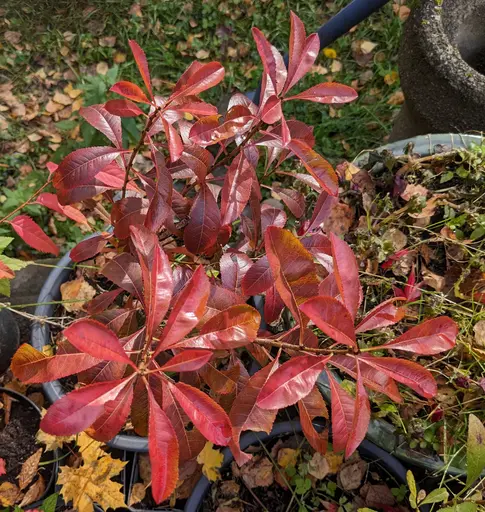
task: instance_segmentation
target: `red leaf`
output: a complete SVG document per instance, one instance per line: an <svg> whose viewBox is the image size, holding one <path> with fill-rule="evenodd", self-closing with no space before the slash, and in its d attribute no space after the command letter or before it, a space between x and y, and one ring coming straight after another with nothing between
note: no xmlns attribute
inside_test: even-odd
<svg viewBox="0 0 485 512"><path fill-rule="evenodd" d="M188 250L194 254L203 253L213 247L217 240L217 236L221 226L220 212L215 199L207 184L202 184L199 192L195 200L190 213L190 221L184 231L184 242Z"/></svg>
<svg viewBox="0 0 485 512"><path fill-rule="evenodd" d="M0 476L6 475L7 473L6 468L6 464L4 459L2 458L0 458Z"/></svg>
<svg viewBox="0 0 485 512"><path fill-rule="evenodd" d="M205 149L195 145L191 145L184 148L184 150L180 158L195 174L200 182L204 182L209 168L213 163L214 159L211 153Z"/></svg>
<svg viewBox="0 0 485 512"><path fill-rule="evenodd" d="M369 355L359 356L359 361L382 371L398 382L406 385L421 395L427 398L431 398L435 396L437 391L437 385L431 373L419 364L408 360L386 357L376 357Z"/></svg>
<svg viewBox="0 0 485 512"><path fill-rule="evenodd" d="M329 356L320 356L306 355L304 356L294 357L277 369L268 380L262 389L257 401L257 405L264 409L279 409L292 405L309 394L320 374L324 369L330 358Z"/></svg>
<svg viewBox="0 0 485 512"><path fill-rule="evenodd" d="M99 146L101 147L93 147L85 148L74 151L64 158L60 164L58 169L53 175L53 185L57 190L62 189L70 190L85 185L91 185L97 174L101 171L118 156L120 155L121 151L110 147Z"/></svg>
<svg viewBox="0 0 485 512"><path fill-rule="evenodd" d="M286 214L283 209L276 208L272 207L267 204L263 204L261 211L261 226L263 234L269 226L276 226L281 228L285 227L287 220Z"/></svg>
<svg viewBox="0 0 485 512"><path fill-rule="evenodd" d="M251 459L251 455L246 454L240 450L239 445L240 435L245 431L249 430L270 433L277 414L277 410L265 410L261 408L256 404L262 388L265 384L270 376L278 366L278 359L276 358L273 363L269 364L254 374L249 380L244 388L236 397L233 403L229 416L232 425L233 433L231 446L231 450L237 463L241 465Z"/></svg>
<svg viewBox="0 0 485 512"><path fill-rule="evenodd" d="M86 319L82 319L75 322L63 331L63 335L67 338L70 343L80 351L102 360L115 361L128 364L136 369L136 367L123 349L117 336L110 330L102 324L94 320Z"/></svg>
<svg viewBox="0 0 485 512"><path fill-rule="evenodd" d="M135 257L128 253L122 253L111 260L105 265L101 271L101 274L121 288L131 294L136 296L142 301L143 299L142 275L140 266Z"/></svg>
<svg viewBox="0 0 485 512"><path fill-rule="evenodd" d="M285 305L274 285L273 284L266 292L264 304L264 318L267 323L271 325L279 320L284 309Z"/></svg>
<svg viewBox="0 0 485 512"><path fill-rule="evenodd" d="M404 310L395 306L396 303L407 300L405 298L395 297L383 302L369 312L364 319L360 322L356 328L356 333L359 333L395 324L401 320L405 315Z"/></svg>
<svg viewBox="0 0 485 512"><path fill-rule="evenodd" d="M132 385L132 376L118 381L102 382L86 386L82 388L72 391L51 405L41 422L40 428L47 433L58 436L67 436L75 434L87 429L104 413L106 402L115 400L125 387Z"/></svg>
<svg viewBox="0 0 485 512"><path fill-rule="evenodd" d="M319 195L316 203L308 226L306 231L310 232L318 230L321 226L329 217L331 213L333 208L338 201L338 200L335 196L331 195L324 191L322 191Z"/></svg>
<svg viewBox="0 0 485 512"><path fill-rule="evenodd" d="M377 349L395 349L412 352L416 354L428 355L432 355L449 350L455 346L458 329L457 325L451 318L444 316L428 320L410 329L396 339L374 348Z"/></svg>
<svg viewBox="0 0 485 512"><path fill-rule="evenodd" d="M199 369L205 365L212 357L213 353L207 350L193 349L188 349L177 354L160 368L160 371L169 372L179 372L194 371Z"/></svg>
<svg viewBox="0 0 485 512"><path fill-rule="evenodd" d="M143 225L145 221L149 205L149 201L147 198L135 197L125 197L114 203L111 213L111 220L114 227L114 233L117 238L122 239L127 239L130 235L130 227L133 226Z"/></svg>
<svg viewBox="0 0 485 512"><path fill-rule="evenodd" d="M313 34L306 38L306 32L303 24L296 14L291 12L290 48L289 59L288 76L283 90L283 94L290 90L311 68L315 61L320 49L320 42L317 34Z"/></svg>
<svg viewBox="0 0 485 512"><path fill-rule="evenodd" d="M170 390L184 411L198 430L203 434L206 439L219 446L226 446L230 442L232 435L232 430L230 421L227 415L221 407L200 390L186 384L180 382L176 384L169 383Z"/></svg>
<svg viewBox="0 0 485 512"><path fill-rule="evenodd" d="M328 412L322 396L317 387L315 386L309 394L298 402L299 414L303 432L305 436L312 448L323 455L326 454L328 442L328 429L319 434L313 425L313 420L318 417L328 418Z"/></svg>
<svg viewBox="0 0 485 512"><path fill-rule="evenodd" d="M215 394L220 395L226 395L234 393L236 390L237 383L240 376L240 367L236 365L226 370L219 370L214 365L209 363L204 368L199 371L200 376Z"/></svg>
<svg viewBox="0 0 485 512"><path fill-rule="evenodd" d="M221 116L216 113L216 114L204 117L196 121L192 126L189 133L189 137L194 143L204 145L208 145L216 142L212 142L212 134L220 125L219 120Z"/></svg>
<svg viewBox="0 0 485 512"><path fill-rule="evenodd" d="M265 73L269 76L276 92L278 94L282 91L287 77L287 71L284 63L283 58L276 48L269 43L261 31L253 26L252 31L253 37L256 43L257 49L262 61Z"/></svg>
<svg viewBox="0 0 485 512"><path fill-rule="evenodd" d="M165 119L161 119L163 124L165 133L167 139L171 162L174 162L178 160L182 154L184 150L184 146L181 138L179 134L172 124L168 123Z"/></svg>
<svg viewBox="0 0 485 512"><path fill-rule="evenodd" d="M22 239L28 245L41 252L54 254L55 256L59 256L59 249L37 224L29 217L25 215L19 215L9 222L14 230Z"/></svg>
<svg viewBox="0 0 485 512"><path fill-rule="evenodd" d="M258 295L265 292L267 290L273 285L273 277L267 256L264 256L256 261L246 273L241 283L243 294L249 296Z"/></svg>
<svg viewBox="0 0 485 512"><path fill-rule="evenodd" d="M218 313L208 320L204 325L197 336L183 340L173 345L173 348L196 348L214 350L224 350L238 348L253 342L257 335L261 319L259 313L251 306L245 304L241 305L234 305Z"/></svg>
<svg viewBox="0 0 485 512"><path fill-rule="evenodd" d="M108 442L124 427L130 411L133 398L133 386L129 385L122 389L116 399L105 402L105 411L93 424L86 432L95 439L102 442Z"/></svg>
<svg viewBox="0 0 485 512"><path fill-rule="evenodd" d="M210 104L206 103L195 96L186 96L188 97L183 97L170 104L164 114L168 118L173 115L177 118L179 118L179 112L190 113L197 116L210 116L218 113L217 107Z"/></svg>
<svg viewBox="0 0 485 512"><path fill-rule="evenodd" d="M293 138L289 143L288 147L301 161L306 169L317 181L324 190L333 196L338 195L338 179L336 174L329 162L316 152L304 141Z"/></svg>
<svg viewBox="0 0 485 512"><path fill-rule="evenodd" d="M150 101L140 87L137 86L137 85L127 81L120 81L111 87L110 91L118 94L136 102L140 102L150 104Z"/></svg>
<svg viewBox="0 0 485 512"><path fill-rule="evenodd" d="M313 235L305 237L301 241L304 246L329 273L333 273L333 261L331 249L331 244L329 238L321 233L318 233Z"/></svg>
<svg viewBox="0 0 485 512"><path fill-rule="evenodd" d="M224 180L224 184L221 193L221 207L222 225L230 225L238 218L248 203L251 193L254 169L244 153L240 153L232 162L227 171Z"/></svg>
<svg viewBox="0 0 485 512"><path fill-rule="evenodd" d="M290 310L295 320L303 326L303 318L298 306L309 297L315 296L318 292L318 279L316 273L316 268L311 255L291 232L271 225L265 232L265 246L275 285L277 290L285 304Z"/></svg>
<svg viewBox="0 0 485 512"><path fill-rule="evenodd" d="M80 262L91 258L95 256L107 245L108 241L106 237L102 235L96 235L82 241L75 246L70 252L70 258L76 262Z"/></svg>
<svg viewBox="0 0 485 512"><path fill-rule="evenodd" d="M206 306L210 291L209 281L203 267L199 266L179 295L168 318L167 323L162 333L161 339L161 343L154 353L155 358L162 350L166 350L189 333L199 322L205 312Z"/></svg>
<svg viewBox="0 0 485 512"><path fill-rule="evenodd" d="M69 205L65 206L60 205L58 199L56 195L51 193L42 193L37 197L35 202L42 205L67 217L73 220L78 223L83 223L89 225L87 220L85 216L77 209Z"/></svg>
<svg viewBox="0 0 485 512"><path fill-rule="evenodd" d="M337 383L331 373L327 371L331 392L331 409L332 431L332 436L333 450L337 452L345 450L351 435L353 424L353 420L355 408L355 399Z"/></svg>
<svg viewBox="0 0 485 512"><path fill-rule="evenodd" d="M370 420L370 405L366 390L365 390L359 369L359 365L357 362L356 398L355 401L355 406L351 431L345 450L345 457L347 458L351 456L357 449L366 436Z"/></svg>
<svg viewBox="0 0 485 512"><path fill-rule="evenodd" d="M351 102L357 98L357 92L351 87L334 82L326 82L314 86L294 96L285 98L285 101L294 100L304 100L326 104L339 104Z"/></svg>
<svg viewBox="0 0 485 512"><path fill-rule="evenodd" d="M330 233L330 237L332 252L334 263L334 270L335 276L342 300L352 316L354 320L362 300L362 289L359 278L358 264L352 250L348 244L332 233Z"/></svg>
<svg viewBox="0 0 485 512"><path fill-rule="evenodd" d="M271 95L268 99L264 105L261 112L261 117L264 122L268 124L273 124L280 120L283 114L282 109L282 104L280 99L275 95Z"/></svg>
<svg viewBox="0 0 485 512"><path fill-rule="evenodd" d="M16 276L15 275L14 271L7 266L4 262L0 260L0 278L12 279Z"/></svg>
<svg viewBox="0 0 485 512"><path fill-rule="evenodd" d="M273 185L273 191L285 204L294 216L298 219L304 215L305 211L305 197L301 193L294 189L281 188L277 185Z"/></svg>
<svg viewBox="0 0 485 512"><path fill-rule="evenodd" d="M137 42L133 40L129 40L129 45L134 57L141 76L149 93L150 97L153 97L153 95L148 65L145 53L144 52Z"/></svg>
<svg viewBox="0 0 485 512"><path fill-rule="evenodd" d="M138 228L132 227L132 239L138 254L142 273L147 332L146 338L150 340L162 321L169 307L173 290L173 283L170 263L166 254L160 246L156 235L152 233L147 233ZM154 248L148 258L146 257L145 248L147 244ZM143 239L147 237L148 241Z"/></svg>
<svg viewBox="0 0 485 512"><path fill-rule="evenodd" d="M332 297L318 296L309 299L300 306L301 311L310 318L321 331L337 342L352 347L356 348L355 333L352 317L346 307L339 301Z"/></svg>
<svg viewBox="0 0 485 512"><path fill-rule="evenodd" d="M119 99L111 100L107 101L104 106L107 111L113 115L121 117L134 117L143 114L143 111L134 103L129 100Z"/></svg>
<svg viewBox="0 0 485 512"><path fill-rule="evenodd" d="M161 408L155 399L150 389L148 389L149 413L149 419L148 440L150 461L152 477L152 494L156 503L159 504L169 497L175 489L178 479L179 457L179 449L177 437L172 424L166 414Z"/></svg>
<svg viewBox="0 0 485 512"><path fill-rule="evenodd" d="M49 357L38 351L28 344L22 344L16 352L12 360L11 369L16 378L27 384L47 382L63 378L88 369L98 364L100 360L85 353L67 353Z"/></svg>
<svg viewBox="0 0 485 512"><path fill-rule="evenodd" d="M181 96L196 95L216 85L223 80L225 71L222 65L217 62L209 62L211 63L203 64L197 63L190 66L189 68L179 80L170 98L172 100Z"/></svg>
<svg viewBox="0 0 485 512"><path fill-rule="evenodd" d="M402 399L397 386L394 380L386 374L367 365L360 365L359 369L365 385L368 388L381 393L384 393L397 403L401 403ZM349 375L356 380L357 378L357 358L353 355L348 354L346 355L333 355L330 363Z"/></svg>
<svg viewBox="0 0 485 512"><path fill-rule="evenodd" d="M172 191L172 178L166 167L163 156L157 150L152 150L152 159L155 165L156 177L156 183L147 213L145 221L145 227L155 233L159 231L164 224L167 218L171 213Z"/></svg>
<svg viewBox="0 0 485 512"><path fill-rule="evenodd" d="M241 293L241 282L252 265L252 261L249 257L242 253L230 253L228 252L223 255L220 260L220 268L222 285L226 288L236 293Z"/></svg>
<svg viewBox="0 0 485 512"><path fill-rule="evenodd" d="M79 114L91 125L102 133L118 148L122 148L122 132L121 119L107 111L103 105L92 105L90 106L81 108Z"/></svg>

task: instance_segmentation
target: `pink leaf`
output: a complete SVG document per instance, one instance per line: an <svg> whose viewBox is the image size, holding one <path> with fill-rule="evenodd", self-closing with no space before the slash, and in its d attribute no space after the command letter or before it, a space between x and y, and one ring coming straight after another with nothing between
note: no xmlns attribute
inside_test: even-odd
<svg viewBox="0 0 485 512"><path fill-rule="evenodd" d="M141 76L149 93L150 97L153 97L153 95L148 65L145 53L144 52L137 42L133 40L129 40L129 44L134 57Z"/></svg>
<svg viewBox="0 0 485 512"><path fill-rule="evenodd" d="M269 76L272 82L274 89L278 95L283 89L287 76L287 71L284 63L283 58L276 48L270 44L261 31L253 26L252 32L257 48L263 64L264 70Z"/></svg>
<svg viewBox="0 0 485 512"><path fill-rule="evenodd" d="M356 328L356 333L359 333L395 324L401 320L405 315L404 310L395 306L395 304L406 300L405 298L395 297L383 302L369 312Z"/></svg>
<svg viewBox="0 0 485 512"><path fill-rule="evenodd" d="M224 184L221 193L221 207L222 225L230 225L237 219L244 209L250 198L254 169L244 153L240 153L232 162L227 171L224 180Z"/></svg>
<svg viewBox="0 0 485 512"><path fill-rule="evenodd" d="M294 100L304 100L326 104L339 104L351 102L357 98L357 92L351 87L333 82L326 82L314 86L294 96L285 98L285 101Z"/></svg>

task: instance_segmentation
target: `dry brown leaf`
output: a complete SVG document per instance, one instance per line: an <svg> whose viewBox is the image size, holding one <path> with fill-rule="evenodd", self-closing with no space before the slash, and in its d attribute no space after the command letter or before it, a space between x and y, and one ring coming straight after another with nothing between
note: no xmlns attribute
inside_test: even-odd
<svg viewBox="0 0 485 512"><path fill-rule="evenodd" d="M387 104L397 106L397 105L401 105L404 103L405 99L403 92L400 90L398 90L390 96L387 102Z"/></svg>
<svg viewBox="0 0 485 512"><path fill-rule="evenodd" d="M394 13L398 16L401 21L406 21L411 11L409 7L405 5L401 5L398 3L394 3L393 5L393 9Z"/></svg>
<svg viewBox="0 0 485 512"><path fill-rule="evenodd" d="M482 348L485 348L485 320L480 320L475 324L474 329L474 337L476 345Z"/></svg>
<svg viewBox="0 0 485 512"><path fill-rule="evenodd" d="M351 207L344 203L337 203L333 208L328 219L324 223L324 228L327 233L331 232L338 236L346 234L349 230L353 223L354 219L354 212Z"/></svg>
<svg viewBox="0 0 485 512"><path fill-rule="evenodd" d="M102 47L107 47L111 48L115 46L116 42L116 36L106 36L99 39L99 45Z"/></svg>
<svg viewBox="0 0 485 512"><path fill-rule="evenodd" d="M20 32L12 31L5 31L4 34L4 40L13 45L18 44L21 40L21 34Z"/></svg>
<svg viewBox="0 0 485 512"><path fill-rule="evenodd" d="M72 83L69 83L63 90L65 94L67 94L71 99L75 99L80 95L81 95L83 91L80 89L74 89Z"/></svg>
<svg viewBox="0 0 485 512"><path fill-rule="evenodd" d="M330 69L332 73L337 73L341 71L342 71L343 67L342 62L339 60L336 59L332 61Z"/></svg>
<svg viewBox="0 0 485 512"><path fill-rule="evenodd" d="M81 311L85 303L91 300L96 294L96 290L85 281L83 277L61 284L61 293L62 301L75 301L73 302L64 302L63 307L69 312Z"/></svg>
<svg viewBox="0 0 485 512"><path fill-rule="evenodd" d="M140 17L142 17L142 12L140 4L136 3L134 3L131 7L129 11L129 14L133 16Z"/></svg>
<svg viewBox="0 0 485 512"><path fill-rule="evenodd" d="M101 75L106 75L109 69L109 67L107 63L105 62L99 62L96 66L96 72Z"/></svg>
<svg viewBox="0 0 485 512"><path fill-rule="evenodd" d="M403 249L407 246L407 236L400 230L396 228L392 228L386 231L382 237L384 240L392 243L393 251L397 252Z"/></svg>
<svg viewBox="0 0 485 512"><path fill-rule="evenodd" d="M196 54L196 58L202 60L203 60L208 58L210 54L209 51L208 51L201 49Z"/></svg>
<svg viewBox="0 0 485 512"><path fill-rule="evenodd" d="M38 500L44 494L46 487L43 477L40 474L37 481L28 489L19 505L20 507L24 507L29 505L33 503Z"/></svg>
<svg viewBox="0 0 485 512"><path fill-rule="evenodd" d="M267 457L253 457L253 459L245 464L240 469L240 474L246 485L250 488L270 486L274 481L273 468L273 464Z"/></svg>
<svg viewBox="0 0 485 512"><path fill-rule="evenodd" d="M318 480L325 478L329 474L330 468L329 464L326 457L317 452L315 452L312 457L312 458L308 463L308 470L309 474L316 478Z"/></svg>
<svg viewBox="0 0 485 512"><path fill-rule="evenodd" d="M409 184L407 184L405 190L400 194L401 198L405 200L406 201L410 201L412 197L416 196L421 197L426 197L428 193L428 189L421 185Z"/></svg>
<svg viewBox="0 0 485 512"><path fill-rule="evenodd" d="M146 489L143 483L135 483L132 488L131 490L130 497L128 504L129 507L142 501L145 497L146 493Z"/></svg>
<svg viewBox="0 0 485 512"><path fill-rule="evenodd" d="M73 113L77 111L82 107L83 103L83 99L82 98L78 98L72 103L71 108L71 112Z"/></svg>
<svg viewBox="0 0 485 512"><path fill-rule="evenodd" d="M140 454L138 460L138 465L140 476L143 482L146 486L150 485L151 481L151 466L149 456L144 454Z"/></svg>
<svg viewBox="0 0 485 512"><path fill-rule="evenodd" d="M22 490L26 488L32 481L36 475L38 469L39 463L43 453L43 449L41 447L23 463L20 473L18 477L19 483L19 488Z"/></svg>
<svg viewBox="0 0 485 512"><path fill-rule="evenodd" d="M374 50L377 45L378 44L367 40L363 40L360 44L360 48L361 52L365 55L369 54Z"/></svg>
<svg viewBox="0 0 485 512"><path fill-rule="evenodd" d="M298 458L300 451L295 449L289 448L282 448L278 451L277 460L278 464L283 468L290 466L296 466Z"/></svg>
<svg viewBox="0 0 485 512"><path fill-rule="evenodd" d="M430 271L430 270L423 266L422 274L424 283L432 288L440 293L444 289L446 282L446 278Z"/></svg>
<svg viewBox="0 0 485 512"><path fill-rule="evenodd" d="M15 484L8 482L3 482L0 486L0 505L7 507L13 506L20 501L23 495L20 490Z"/></svg>
<svg viewBox="0 0 485 512"><path fill-rule="evenodd" d="M62 104L54 102L53 100L49 100L45 107L46 112L50 114L56 113L57 112L63 109L64 107Z"/></svg>
<svg viewBox="0 0 485 512"><path fill-rule="evenodd" d="M367 471L367 463L360 459L352 462L350 460L343 465L342 466L338 474L338 480L343 489L347 491L358 489L360 487L365 475Z"/></svg>
<svg viewBox="0 0 485 512"><path fill-rule="evenodd" d="M67 106L72 104L72 99L69 95L56 91L53 98L53 101L60 104L64 106Z"/></svg>
<svg viewBox="0 0 485 512"><path fill-rule="evenodd" d="M119 64L125 62L126 60L126 54L125 54L121 52L116 52L114 55L113 59L115 63Z"/></svg>
<svg viewBox="0 0 485 512"><path fill-rule="evenodd" d="M68 46L64 45L60 48L60 54L64 57L68 56L70 52L70 50Z"/></svg>
<svg viewBox="0 0 485 512"><path fill-rule="evenodd" d="M27 138L32 142L36 142L40 141L43 137L39 133L35 132L31 133L32 134L27 135Z"/></svg>
<svg viewBox="0 0 485 512"><path fill-rule="evenodd" d="M328 74L329 70L325 67L321 65L313 65L311 68L311 73L316 74L324 75Z"/></svg>

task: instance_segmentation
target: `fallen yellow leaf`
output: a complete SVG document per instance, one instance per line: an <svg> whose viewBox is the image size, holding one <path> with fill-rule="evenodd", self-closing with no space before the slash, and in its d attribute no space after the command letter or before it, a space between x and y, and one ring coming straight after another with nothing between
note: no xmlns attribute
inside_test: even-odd
<svg viewBox="0 0 485 512"><path fill-rule="evenodd" d="M5 507L9 507L14 505L21 499L22 495L21 491L15 484L8 482L3 482L0 486L0 505Z"/></svg>
<svg viewBox="0 0 485 512"><path fill-rule="evenodd" d="M323 53L326 58L335 59L337 58L337 53L334 49L330 48L324 48L323 51Z"/></svg>
<svg viewBox="0 0 485 512"><path fill-rule="evenodd" d="M218 469L221 467L224 457L221 451L213 449L213 443L207 442L197 458L197 462L203 465L202 470L203 474L211 481L215 481L219 478L219 474Z"/></svg>
<svg viewBox="0 0 485 512"><path fill-rule="evenodd" d="M81 311L85 303L91 300L96 294L96 290L85 281L83 277L61 284L61 293L62 301L67 301L63 304L66 311L71 312Z"/></svg>
<svg viewBox="0 0 485 512"><path fill-rule="evenodd" d="M105 452L101 449L102 443L92 438L85 432L82 432L77 436L76 443L79 447L79 451L85 463L89 464L95 461L99 458L105 455Z"/></svg>
<svg viewBox="0 0 485 512"><path fill-rule="evenodd" d="M338 471L343 462L343 455L339 455L334 453L335 452L328 452L325 456L329 466L328 471L329 469L329 474L336 474Z"/></svg>
<svg viewBox="0 0 485 512"><path fill-rule="evenodd" d="M278 451L277 460L278 464L283 468L290 466L296 466L298 458L300 451L296 449L288 448L283 448Z"/></svg>

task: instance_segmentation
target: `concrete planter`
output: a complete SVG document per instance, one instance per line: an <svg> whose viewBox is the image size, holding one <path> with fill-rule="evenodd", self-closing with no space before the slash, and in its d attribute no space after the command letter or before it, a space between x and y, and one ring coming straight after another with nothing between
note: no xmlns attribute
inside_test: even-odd
<svg viewBox="0 0 485 512"><path fill-rule="evenodd" d="M407 100L396 121L390 140L394 141L425 133L485 131L485 36L483 30L485 19L485 0L419 0L406 23L399 55L399 67L402 89Z"/></svg>

